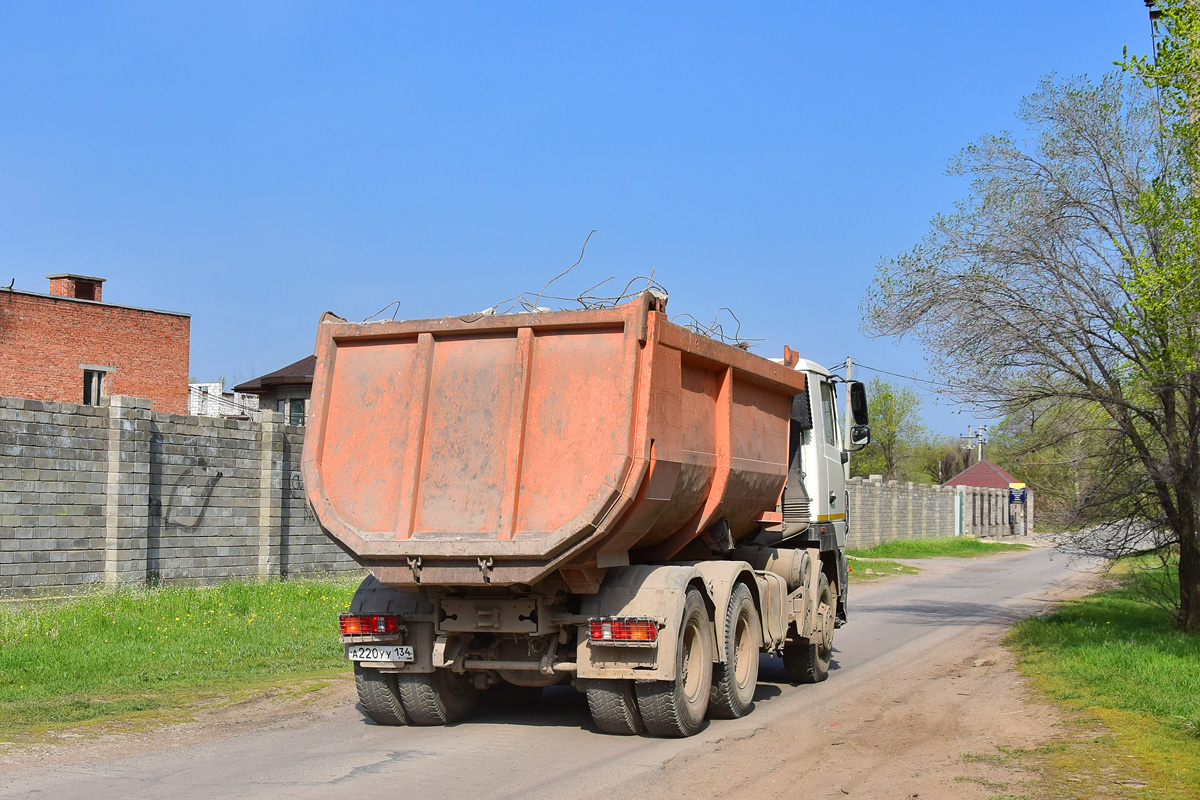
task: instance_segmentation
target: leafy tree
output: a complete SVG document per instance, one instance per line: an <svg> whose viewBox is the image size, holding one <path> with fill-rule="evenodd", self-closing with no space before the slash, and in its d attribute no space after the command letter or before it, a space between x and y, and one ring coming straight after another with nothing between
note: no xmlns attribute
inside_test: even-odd
<svg viewBox="0 0 1200 800"><path fill-rule="evenodd" d="M874 474L883 475L885 480L911 479L902 468L927 435L919 415L921 396L911 388L899 386L877 378L869 381L867 389L869 417L871 422L871 441L868 446L854 455L850 463L852 476L865 477Z"/></svg>
<svg viewBox="0 0 1200 800"><path fill-rule="evenodd" d="M962 400L997 415L1031 416L1052 408L1061 444L1077 444L1087 455L1087 469L1075 472L1084 479L1071 503L1074 520L1110 523L1090 530L1089 547L1113 554L1157 544L1178 547L1180 584L1176 622L1183 631L1200 631L1200 381L1197 354L1200 301L1197 262L1200 227L1191 188L1197 157L1191 83L1200 70L1188 41L1196 21L1190 6L1171 1L1158 67L1136 60L1130 66L1165 89L1162 137L1152 94L1127 72L1108 75L1100 81L1047 79L1022 104L1018 117L1030 128L1031 140L1022 143L1009 134L984 136L951 163L950 173L970 178L970 193L950 214L936 216L925 239L910 251L882 264L864 302L864 328L877 335L910 335L926 345L931 367Z"/></svg>

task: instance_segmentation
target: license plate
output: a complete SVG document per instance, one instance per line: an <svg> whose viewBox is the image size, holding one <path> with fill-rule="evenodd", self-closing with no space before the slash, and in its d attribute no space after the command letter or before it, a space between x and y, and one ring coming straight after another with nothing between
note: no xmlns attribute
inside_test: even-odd
<svg viewBox="0 0 1200 800"><path fill-rule="evenodd" d="M414 650L412 646L406 645L355 645L345 644L347 659L354 661L379 662L414 662Z"/></svg>

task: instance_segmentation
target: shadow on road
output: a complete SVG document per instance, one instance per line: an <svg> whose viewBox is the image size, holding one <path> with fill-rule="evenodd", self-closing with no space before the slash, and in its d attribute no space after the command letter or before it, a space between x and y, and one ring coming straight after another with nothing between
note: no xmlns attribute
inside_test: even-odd
<svg viewBox="0 0 1200 800"><path fill-rule="evenodd" d="M915 602L889 605L873 605L868 609L872 615L893 616L901 623L934 626L954 626L971 627L981 622L1012 623L1029 616L1028 609L1007 608L993 604L983 604L964 602Z"/></svg>

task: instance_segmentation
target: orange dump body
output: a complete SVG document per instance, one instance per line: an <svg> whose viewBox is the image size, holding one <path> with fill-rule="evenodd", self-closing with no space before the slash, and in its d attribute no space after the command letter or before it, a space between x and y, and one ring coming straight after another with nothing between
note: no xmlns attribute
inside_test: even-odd
<svg viewBox="0 0 1200 800"><path fill-rule="evenodd" d="M308 498L323 529L388 585L453 586L535 584L557 573L576 591L593 591L608 566L669 559L723 520L734 540L754 531L763 512L774 511L787 475L790 400L804 388L804 374L668 322L662 301L648 293L633 302L610 309L351 324L327 314L319 326L316 369L302 466Z"/></svg>

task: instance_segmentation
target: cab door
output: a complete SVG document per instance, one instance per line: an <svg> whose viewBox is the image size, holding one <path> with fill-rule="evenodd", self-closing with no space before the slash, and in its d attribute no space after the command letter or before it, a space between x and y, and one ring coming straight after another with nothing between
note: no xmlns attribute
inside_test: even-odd
<svg viewBox="0 0 1200 800"><path fill-rule="evenodd" d="M837 411L837 398L835 388L829 380L822 380L819 385L820 401L820 411L822 422L821 440L817 443L820 456L820 491L818 521L843 522L835 527L839 533L839 543L843 541L844 523L846 519L845 469L843 463L843 450L840 427Z"/></svg>

